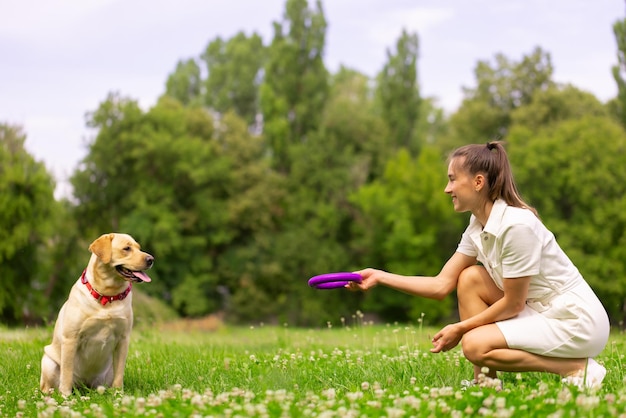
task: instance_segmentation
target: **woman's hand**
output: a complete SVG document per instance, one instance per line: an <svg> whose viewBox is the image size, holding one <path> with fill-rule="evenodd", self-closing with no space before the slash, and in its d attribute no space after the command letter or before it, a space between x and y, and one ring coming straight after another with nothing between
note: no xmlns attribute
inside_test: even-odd
<svg viewBox="0 0 626 418"><path fill-rule="evenodd" d="M464 333L459 323L458 323L448 325L441 330L433 337L432 342L434 347L430 351L433 353L438 353L444 351L448 351L458 345Z"/></svg>
<svg viewBox="0 0 626 418"><path fill-rule="evenodd" d="M362 279L361 283L355 282L349 282L345 287L352 291L366 291L374 287L379 284L379 279L382 274L386 274L383 271L369 268L362 270L353 272L360 275Z"/></svg>

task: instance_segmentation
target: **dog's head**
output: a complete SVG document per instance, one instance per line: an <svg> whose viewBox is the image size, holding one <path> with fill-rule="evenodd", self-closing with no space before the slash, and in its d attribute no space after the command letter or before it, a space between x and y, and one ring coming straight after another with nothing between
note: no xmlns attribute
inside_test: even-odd
<svg viewBox="0 0 626 418"><path fill-rule="evenodd" d="M101 236L89 245L89 249L98 259L102 263L110 266L123 280L134 282L151 282L150 277L143 271L152 267L154 260L153 256L145 252L141 251L140 245L128 234L110 233Z"/></svg>

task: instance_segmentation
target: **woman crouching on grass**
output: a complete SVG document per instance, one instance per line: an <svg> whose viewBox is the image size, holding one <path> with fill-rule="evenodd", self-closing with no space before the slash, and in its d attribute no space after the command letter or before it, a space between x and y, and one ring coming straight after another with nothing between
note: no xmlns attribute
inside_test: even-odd
<svg viewBox="0 0 626 418"><path fill-rule="evenodd" d="M514 181L506 152L502 144L497 142L464 146L451 153L448 169L448 183L444 191L451 196L455 211L472 213L470 221L455 252L436 277L409 277L374 269L366 269L358 272L362 277L362 283L352 282L345 286L352 290L367 290L379 284L413 295L441 300L456 288L461 321L448 325L434 335L432 353L453 349L462 340L463 355L474 365L474 380L478 379L482 369L487 368L486 378L496 378L498 371L513 372L550 372L562 376L565 383L583 387L599 387L607 370L592 359L603 350L608 340L610 327L606 311L593 291L538 217L536 211L521 199Z"/></svg>

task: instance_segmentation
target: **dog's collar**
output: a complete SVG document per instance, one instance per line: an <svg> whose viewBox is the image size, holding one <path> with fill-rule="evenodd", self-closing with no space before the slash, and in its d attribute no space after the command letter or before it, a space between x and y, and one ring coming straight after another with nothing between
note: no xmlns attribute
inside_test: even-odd
<svg viewBox="0 0 626 418"><path fill-rule="evenodd" d="M86 286L91 295L99 302L104 306L105 305L113 301L125 299L131 291L132 287L132 283L129 283L128 287L121 293L111 296L103 295L93 288L87 279L86 274L86 268L82 274L80 279L82 283Z"/></svg>

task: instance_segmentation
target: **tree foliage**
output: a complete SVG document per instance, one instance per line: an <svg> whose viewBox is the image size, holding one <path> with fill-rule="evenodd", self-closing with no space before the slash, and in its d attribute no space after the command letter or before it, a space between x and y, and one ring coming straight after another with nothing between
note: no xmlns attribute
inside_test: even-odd
<svg viewBox="0 0 626 418"><path fill-rule="evenodd" d="M618 63L612 67L612 74L617 86L617 96L614 103L616 108L615 112L622 124L622 125L626 127L626 19L622 19L614 23L613 28L613 32L615 36L617 47L617 53Z"/></svg>
<svg viewBox="0 0 626 418"><path fill-rule="evenodd" d="M21 128L3 123L0 127L0 262L2 273L0 284L0 317L3 323L14 324L19 321L28 321L41 314L43 293L34 291L37 287L41 287L46 273L45 264L38 261L46 258L46 241L51 232L53 218L56 213L56 204L53 194L55 183L43 163L36 161L24 148L26 137Z"/></svg>
<svg viewBox="0 0 626 418"><path fill-rule="evenodd" d="M606 117L610 116L609 111L596 97L589 93L582 91L571 85L563 86L552 86L540 91L536 92L531 101L528 105L519 107L511 113L512 126L522 126L536 132L545 127L570 119L578 119L588 116L593 116Z"/></svg>
<svg viewBox="0 0 626 418"><path fill-rule="evenodd" d="M513 61L501 53L495 55L495 65L485 61L479 61L475 69L476 87L472 88L464 88L464 99L459 109L450 117L451 131L451 138L445 139L449 149L468 143L482 143L488 140L505 138L511 123L511 114L514 110L531 102L535 93L545 90L553 84L552 78L553 70L550 55L538 47L530 55L526 55L518 62Z"/></svg>
<svg viewBox="0 0 626 418"><path fill-rule="evenodd" d="M289 173L292 163L289 159L289 149L292 145L306 140L309 134L317 129L328 94L328 74L323 61L327 23L321 5L321 1L317 0L314 9L309 8L308 0L287 0L283 21L274 23L274 37L269 47L264 79L260 92L261 106L264 124L264 133L272 150L274 164L281 171Z"/></svg>
<svg viewBox="0 0 626 418"><path fill-rule="evenodd" d="M259 85L262 79L261 74L266 56L266 50L259 35L255 34L249 37L241 32L229 40L223 40L219 37L210 43L201 57L205 64L208 75L204 83L205 89L204 101L207 106L221 113L232 111L239 115L251 126L255 121L259 112L259 101L258 97Z"/></svg>
<svg viewBox="0 0 626 418"><path fill-rule="evenodd" d="M185 61L179 61L175 71L168 78L166 84L166 94L176 99L185 105L198 104L201 98L202 93L201 76L200 68L194 59L189 59Z"/></svg>
<svg viewBox="0 0 626 418"><path fill-rule="evenodd" d="M420 104L421 100L417 76L417 62L419 47L417 33L410 34L403 30L401 35L397 42L395 54L387 50L387 62L378 76L376 93L379 107L382 117L387 123L390 130L389 134L393 145L397 148L401 147L410 151L415 155L419 154L420 146L417 140L415 130L419 117Z"/></svg>

